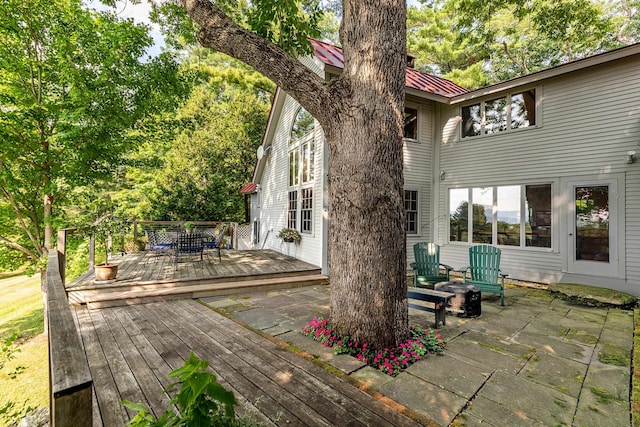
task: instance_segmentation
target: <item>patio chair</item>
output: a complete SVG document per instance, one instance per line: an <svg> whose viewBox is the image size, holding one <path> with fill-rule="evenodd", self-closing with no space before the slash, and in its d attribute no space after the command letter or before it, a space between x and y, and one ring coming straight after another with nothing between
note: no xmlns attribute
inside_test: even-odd
<svg viewBox="0 0 640 427"><path fill-rule="evenodd" d="M217 255L220 263L221 261L221 257L222 241L224 237L225 227L220 227L219 231L216 234L215 230L206 230L203 234L203 250L205 251L205 255L209 255L211 251L217 251Z"/></svg>
<svg viewBox="0 0 640 427"><path fill-rule="evenodd" d="M200 269L203 267L203 239L201 234L197 233L181 233L178 234L177 243L175 249L175 260L174 264L177 271L177 265L181 256L186 255L192 257L199 254Z"/></svg>
<svg viewBox="0 0 640 427"><path fill-rule="evenodd" d="M500 295L500 303L504 307L504 286L505 278L509 275L500 271L500 264L501 250L495 247L488 245L477 245L469 248L469 260L470 266L464 268L460 271L463 275L464 282L472 284L478 287L481 292L486 292ZM466 274L469 273L469 278Z"/></svg>
<svg viewBox="0 0 640 427"><path fill-rule="evenodd" d="M172 254L175 243L175 236L173 233L152 231L153 230L146 230L145 233L148 242L147 249L149 249L153 255L154 260L155 259L160 256L168 255Z"/></svg>
<svg viewBox="0 0 640 427"><path fill-rule="evenodd" d="M415 262L409 264L414 271L414 276L413 285L416 287L424 287L433 289L436 282L450 281L450 272L453 268L445 264L440 264L439 257L440 247L436 244L432 243L420 242L413 246ZM443 275L440 270L442 268L445 270Z"/></svg>

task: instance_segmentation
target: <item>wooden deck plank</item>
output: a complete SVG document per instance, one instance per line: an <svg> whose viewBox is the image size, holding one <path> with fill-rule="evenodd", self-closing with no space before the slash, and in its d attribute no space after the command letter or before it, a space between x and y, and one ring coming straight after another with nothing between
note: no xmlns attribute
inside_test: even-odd
<svg viewBox="0 0 640 427"><path fill-rule="evenodd" d="M157 418L164 414L164 410L169 404L169 397L164 393L157 393L166 386L151 368L145 359L139 352L144 350L151 359L154 352L149 348L139 347L133 340L133 335L132 325L126 323L126 317L121 313L119 317L115 308L111 310L102 310L105 319L108 323L111 331L119 347L123 357L130 369L140 390L144 395L148 403L150 408ZM144 344L141 339L136 342ZM116 378L119 384L120 379ZM120 375L119 371L116 375ZM123 320L126 325L123 325Z"/></svg>
<svg viewBox="0 0 640 427"><path fill-rule="evenodd" d="M164 339L156 329L159 325L159 320L144 306L138 307L129 307L121 310L127 313L134 324L138 326L141 333L167 365L169 371L181 367L190 350L185 344L174 335L163 333ZM226 388L230 389L236 396L238 402L238 406L235 411L240 415L247 411L252 411L259 420L267 425L272 424L253 404L247 400L240 394L229 384L224 384ZM176 349L180 349L184 357L178 354ZM170 395L174 394L174 390L169 390Z"/></svg>
<svg viewBox="0 0 640 427"><path fill-rule="evenodd" d="M236 387L236 391L250 401L260 400L260 410L268 417L273 420L280 418L281 423L296 425L306 425L302 420L306 418L301 411L301 402L293 396L287 394L270 379L263 376L245 362L242 353L234 354L219 343L212 337L203 333L188 322L175 320L181 318L180 314L171 309L172 303L150 304L144 307L155 312L160 322L166 326L167 330L178 330L180 338L188 342L189 349L194 351L199 357L209 361L215 374L223 385L232 384ZM330 425L327 423L321 423L319 419L308 425Z"/></svg>
<svg viewBox="0 0 640 427"><path fill-rule="evenodd" d="M349 413L358 413L358 419L366 425L385 425L394 424L401 425L407 420L396 411L379 402L372 403L370 396L332 375L327 376L327 372L301 358L270 343L271 348L267 348L264 344L264 339L257 339L258 335L244 328L238 329L237 324L224 316L211 316L206 312L212 309L200 304L196 305L184 300L174 303L180 305L184 311L189 311L193 314L194 318L201 319L198 324L201 328L205 327L217 336L224 335L232 342L237 335L244 335L252 342L246 353L252 357L246 360L262 364L268 360L277 370L290 369L299 374L295 378L303 378L305 389L298 389L292 390L299 396L303 390L311 390L310 394L303 399L314 403L319 395L330 397L335 401L339 401L342 409ZM325 413L332 411L331 407L321 408L316 409ZM337 425L344 425L341 420L331 420ZM234 330L234 336L228 335L230 330ZM228 343L232 346L233 342Z"/></svg>
<svg viewBox="0 0 640 427"><path fill-rule="evenodd" d="M94 325L103 352L108 362L113 375L120 398L118 402L125 400L140 403L144 405L150 406L143 393L120 348L101 310L90 310L89 314ZM134 414L130 409L125 408L128 417L131 418Z"/></svg>
<svg viewBox="0 0 640 427"><path fill-rule="evenodd" d="M86 307L76 307L75 309L80 326L80 332L90 369L102 422L105 426L123 426L129 419L124 409L120 404L121 398L110 369L109 362L103 351L88 310Z"/></svg>
<svg viewBox="0 0 640 427"><path fill-rule="evenodd" d="M344 402L341 393L317 381L308 381L309 378L293 365L284 361L279 354L286 351L275 345L263 339L261 343L257 344L243 336L243 339L239 339L240 334L235 333L239 326L235 325L231 333L227 326L223 326L214 320L210 314L210 310L204 307L198 308L190 301L177 301L175 305L181 307L183 313L190 313L189 319L198 327L213 333L221 344L235 353L242 353L246 362L267 377L278 379L279 385L295 396L310 408L309 414L313 416L313 413L323 414L331 425L375 425L363 423L368 417L360 411L358 415L358 419L354 419L352 410ZM385 421L378 418L374 421L378 423ZM195 323L198 318L199 322Z"/></svg>
<svg viewBox="0 0 640 427"><path fill-rule="evenodd" d="M239 368L255 379L256 373L260 373L265 378L267 378L275 384L262 383L257 384L267 392L271 390L277 392L282 388L281 393L288 392L296 398L282 404L288 405L297 404L302 412L295 414L299 417L307 417L302 419L306 424L310 423L310 416L316 422L320 421L324 424L325 420L319 420L319 413L331 425L360 425L359 422L354 423L353 417L348 415L340 405L336 405L320 392L307 389L305 383L299 380L289 366L274 367L272 361L274 355L270 352L261 353L263 357L257 357L253 354L255 347L249 340L233 331L223 334L218 330L208 330L216 324L200 316L203 312L191 311L194 305L192 301L181 300L171 305L177 307L189 323L193 325L195 336L215 336L215 340L220 347L226 349L231 363L231 358L241 353L244 364ZM278 352L283 350L269 342L264 341L260 344L268 347L270 351ZM211 315L208 309L204 316ZM250 371L255 371L254 375Z"/></svg>

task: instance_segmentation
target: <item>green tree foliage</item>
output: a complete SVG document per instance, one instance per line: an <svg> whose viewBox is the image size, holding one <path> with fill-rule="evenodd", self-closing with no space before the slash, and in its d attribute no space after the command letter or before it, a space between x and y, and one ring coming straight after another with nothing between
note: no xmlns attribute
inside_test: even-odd
<svg viewBox="0 0 640 427"><path fill-rule="evenodd" d="M52 244L56 217L56 207L63 206L72 190L108 176L134 141L128 137L128 130L149 110L161 111L168 95L174 93L176 65L165 55L146 63L140 61L151 43L146 27L137 25L129 20L121 20L109 12L98 13L87 10L80 0L7 0L0 2L0 41L0 111L0 267L13 268L26 263L35 264Z"/></svg>
<svg viewBox="0 0 640 427"><path fill-rule="evenodd" d="M176 106L177 112L162 112L141 120L129 136L139 141L135 150L127 154L124 165L115 173L113 184L119 190L110 195L116 207L115 212L120 216L142 220L179 219L205 220L228 219L243 221L245 207L238 190L243 183L250 181L255 163L255 150L260 143L274 86L272 82L246 65L228 56L198 47L191 47L182 61L181 72L192 85L191 97ZM85 194L77 195L88 204L91 199Z"/></svg>
<svg viewBox="0 0 640 427"><path fill-rule="evenodd" d="M416 57L417 68L428 73L442 76L448 78L465 87L471 87L489 84L489 77L483 68L484 59L488 56L485 46L480 41L467 38L459 37L457 29L461 18L457 12L455 3L450 0L423 1L421 7L409 7L407 13L407 42L408 52Z"/></svg>
<svg viewBox="0 0 640 427"><path fill-rule="evenodd" d="M534 72L546 68L606 51L638 40L638 1L608 2L601 0L501 0L489 2L478 0L422 0L420 7L408 8L408 51L417 53L418 66L428 72L434 72L469 88L478 87Z"/></svg>
<svg viewBox="0 0 640 427"><path fill-rule="evenodd" d="M194 89L191 97L179 110L177 116L181 124L182 130L166 155L166 166L158 173L157 186L152 201L154 219L179 220L223 220L244 221L245 215L242 197L238 192L241 184L250 181L255 161L255 150L259 146L266 122L269 99L261 98L252 92L229 86L219 93L206 84Z"/></svg>

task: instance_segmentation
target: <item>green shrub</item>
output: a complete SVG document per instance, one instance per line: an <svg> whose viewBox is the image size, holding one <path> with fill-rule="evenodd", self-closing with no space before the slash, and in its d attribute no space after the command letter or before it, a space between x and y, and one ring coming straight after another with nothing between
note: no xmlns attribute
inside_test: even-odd
<svg viewBox="0 0 640 427"><path fill-rule="evenodd" d="M241 418L236 418L234 412L235 398L233 394L217 382L217 378L212 374L205 371L209 363L196 357L192 351L189 358L182 367L172 371L168 376L172 378L180 378L177 382L170 385L166 391L179 386L180 390L172 397L170 407L175 405L179 411L179 415L168 408L160 418L156 418L144 405L127 401L121 402L127 407L138 412L129 422L127 426L136 427L203 426L238 427L259 425L250 414Z"/></svg>

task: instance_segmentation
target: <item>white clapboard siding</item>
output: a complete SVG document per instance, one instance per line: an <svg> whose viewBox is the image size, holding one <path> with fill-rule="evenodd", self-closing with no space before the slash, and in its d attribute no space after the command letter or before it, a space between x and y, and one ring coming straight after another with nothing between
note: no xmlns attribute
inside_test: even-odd
<svg viewBox="0 0 640 427"><path fill-rule="evenodd" d="M445 245L442 252L443 262L464 265L468 257L468 244L447 244L448 189L454 187L474 187L541 182L553 182L556 197L566 190L560 187L566 178L591 176L596 177L621 176L626 199L620 201L619 207L625 212L625 251L620 257L625 266L625 278L607 281L613 287L640 295L640 162L630 165L625 163L626 151L634 150L640 151L640 58L602 65L541 82L536 87L542 103L537 116L539 127L480 137L460 139L458 135L459 106L441 106L441 128L439 168L446 171L446 179L439 181L437 240ZM567 254L560 251L561 244L556 244L551 251L503 247L502 268L518 279L550 282L568 279L565 269ZM562 218L553 231L560 236L567 236L567 218ZM590 278L596 284L605 283L599 278Z"/></svg>
<svg viewBox="0 0 640 427"><path fill-rule="evenodd" d="M417 235L407 235L407 263L414 262L413 245L418 242L431 242L431 212L432 188L432 171L434 148L434 102L410 98L406 101L408 106L418 107L418 141L405 141L403 153L404 159L404 188L408 190L417 190L419 194L419 230Z"/></svg>

